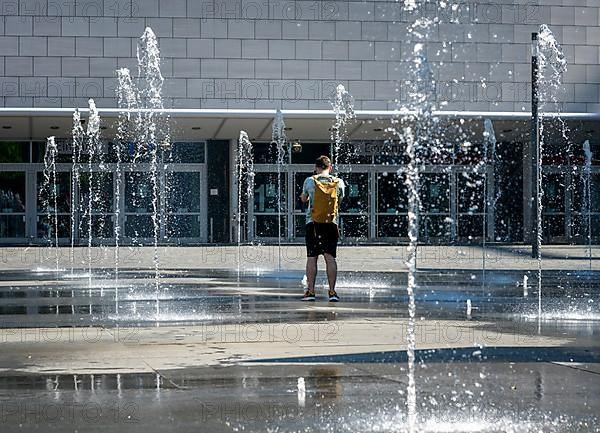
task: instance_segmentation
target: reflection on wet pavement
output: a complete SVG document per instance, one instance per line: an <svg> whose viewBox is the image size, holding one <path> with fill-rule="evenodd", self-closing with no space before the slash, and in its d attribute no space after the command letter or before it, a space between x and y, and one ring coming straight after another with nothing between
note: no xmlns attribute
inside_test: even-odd
<svg viewBox="0 0 600 433"><path fill-rule="evenodd" d="M302 291L300 273L263 273L259 275L244 274L238 280L233 273L226 271L164 271L157 294L152 274L139 271L121 271L118 281L107 271L96 274L91 286L86 275L73 275L68 272L57 276L54 272L4 272L0 274L0 327L45 326L87 326L91 324L109 326L116 324L131 326L148 325L159 322L170 324L264 322L341 319L356 317L406 317L405 274L357 272L340 274L338 289L343 302L334 307L325 302L325 288L318 291L322 301L311 305L295 302ZM466 301L471 301L472 319L537 321L537 307L535 293L524 298L520 272L488 272L485 286L477 273L454 271L450 272L424 271L419 274L418 313L421 317L466 318ZM544 278L544 321L551 325L558 319L573 329L584 323L600 321L600 279L588 272L573 273L547 272ZM160 314L156 316L157 298ZM319 287L324 287L324 281L319 281Z"/></svg>
<svg viewBox="0 0 600 433"><path fill-rule="evenodd" d="M341 273L338 290L343 302L333 305L326 302L322 288L317 303L300 303L302 273L292 272L236 275L226 271L163 271L157 295L151 273L121 270L118 282L109 271L95 274L90 286L87 275L56 274L52 272L0 272L0 333L5 350L0 357L0 423L21 432L155 432L176 428L183 432L388 432L405 430L406 353L403 349L406 313L405 274ZM542 432L598 431L600 372L600 280L596 274L548 272L544 279L544 316L538 329L536 293L523 297L522 273L488 272L484 286L478 273L426 271L419 274L417 338L417 380L420 426L422 432ZM290 324L310 335L297 340L280 335L256 341L243 332L272 329L280 333ZM67 332L59 342L31 332ZM92 342L74 334L96 329L101 335ZM337 341L328 341L328 327L333 327ZM472 314L466 314L466 301L471 300ZM124 339L132 328L135 341ZM161 314L155 314L157 297Z"/></svg>
<svg viewBox="0 0 600 433"><path fill-rule="evenodd" d="M4 406L3 421L15 425L20 424L19 432L76 431L164 431L165 426L176 425L179 431L208 431L212 432L251 431L302 432L306 431L345 432L374 432L403 431L405 418L403 393L406 377L405 364L367 364L358 365L240 366L166 371L159 374L83 375L0 377L0 404ZM597 392L600 376L591 371L547 363L488 363L480 364L430 363L417 368L418 398L424 404L420 412L422 431L551 432L573 431L592 432L597 426L600 401ZM298 401L297 380L304 377L306 390L303 406Z"/></svg>

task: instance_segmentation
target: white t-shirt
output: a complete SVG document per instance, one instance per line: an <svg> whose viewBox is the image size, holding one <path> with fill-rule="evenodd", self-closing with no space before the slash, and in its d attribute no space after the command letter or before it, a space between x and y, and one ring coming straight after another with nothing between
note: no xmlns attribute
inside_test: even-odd
<svg viewBox="0 0 600 433"><path fill-rule="evenodd" d="M302 192L308 196L309 200L307 204L306 213L306 224L312 223L312 205L314 198L314 192L316 187L314 179L311 177L307 177L304 182ZM335 178L339 180L338 185L338 189L337 193L338 199L338 204L344 196L345 190L345 184L341 178ZM336 177L323 175L317 179L325 181ZM336 214L334 218L333 223L338 224L338 215ZM339 214L339 208L338 211Z"/></svg>

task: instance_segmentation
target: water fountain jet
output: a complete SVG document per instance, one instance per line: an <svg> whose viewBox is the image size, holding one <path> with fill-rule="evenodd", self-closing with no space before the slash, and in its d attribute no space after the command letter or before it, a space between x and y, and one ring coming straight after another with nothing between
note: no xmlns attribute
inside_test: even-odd
<svg viewBox="0 0 600 433"><path fill-rule="evenodd" d="M347 133L346 129L349 121L355 118L354 107L354 99L341 83L336 87L336 91L331 103L335 116L335 120L331 128L331 132L330 137L333 144L332 157L334 167L336 167L338 163L339 155L342 144L346 138Z"/></svg>
<svg viewBox="0 0 600 433"><path fill-rule="evenodd" d="M43 169L45 199L44 200L48 230L48 237L50 241L50 250L54 246L56 271L58 275L59 269L59 254L58 231L58 204L57 200L58 196L56 166L56 159L58 151L54 136L47 137L44 159L44 171Z"/></svg>
<svg viewBox="0 0 600 433"><path fill-rule="evenodd" d="M278 109L275 117L273 121L272 132L272 142L276 144L277 183L277 203L278 210L277 214L278 224L278 271L281 271L281 250L282 224L282 215L284 211L281 190L282 190L281 169L285 161L285 147L287 140L285 133L285 125L282 112Z"/></svg>
<svg viewBox="0 0 600 433"><path fill-rule="evenodd" d="M160 313L160 265L159 242L161 238L161 231L165 232L165 200L163 189L166 189L161 180L164 169L160 167L166 150L170 149L170 131L169 118L164 109L162 90L164 82L160 66L160 52L156 35L148 26L138 41L137 50L138 76L133 80L128 70L124 68L117 71L119 86L117 90L117 97L120 109L117 136L117 156L120 166L121 150L126 145L134 163L140 160L148 161L150 169L151 211L154 282L156 313L157 319ZM115 271L118 275L118 244L115 251ZM115 235L118 241L121 229L115 228ZM122 179L118 173L117 183Z"/></svg>
<svg viewBox="0 0 600 433"><path fill-rule="evenodd" d="M87 248L88 270L89 274L88 279L88 284L91 292L93 262L92 257L93 235L93 217L94 203L100 201L101 176L95 176L93 164L97 161L102 162L102 145L100 139L100 117L93 99L89 99L89 116L87 124L87 130L85 135L86 141L86 149L88 156L87 172L88 176L88 185L87 210L86 214L87 220ZM94 182L96 177L98 177L97 186ZM101 170L104 164L100 164Z"/></svg>
<svg viewBox="0 0 600 433"><path fill-rule="evenodd" d="M236 158L236 169L238 201L237 220L237 268L238 282L240 277L241 265L242 221L242 210L244 203L242 198L245 198L248 207L253 205L251 201L253 197L254 185L253 145L245 131L240 131L238 142L238 146ZM247 232L248 239L250 236L250 226L251 222L246 218ZM245 186L245 193L243 191Z"/></svg>
<svg viewBox="0 0 600 433"><path fill-rule="evenodd" d="M71 200L72 202L70 212L71 229L70 256L71 275L74 275L74 265L75 255L74 250L75 244L75 240L77 236L77 228L81 234L81 227L76 227L76 215L81 215L82 209L80 200L76 200L75 198L79 192L80 186L80 176L81 168L80 164L81 158L81 154L84 143L85 133L82 126L80 113L78 109L73 112L72 123L72 143L71 190ZM73 203L78 203L77 208Z"/></svg>
<svg viewBox="0 0 600 433"><path fill-rule="evenodd" d="M409 298L408 310L409 314L407 334L408 375L407 398L408 420L408 432L416 432L417 420L416 389L415 377L415 358L416 342L415 331L416 307L415 292L417 288L416 277L416 263L419 228L419 211L421 204L419 193L420 184L419 173L421 147L432 131L432 105L429 99L433 92L433 79L425 54L424 44L416 43L413 50L413 58L411 64L411 81L407 83L408 89L408 107L399 105L399 113L406 112L401 118L396 117L392 121L392 130L400 140L406 144L406 154L408 158L405 181L408 192L408 236L409 240L407 265L408 271L408 278L407 291Z"/></svg>
<svg viewBox="0 0 600 433"><path fill-rule="evenodd" d="M534 183L535 193L533 197L533 210L535 214L535 224L533 230L533 240L532 255L537 259L538 273L538 331L541 331L542 305L542 259L541 250L543 235L542 231L543 225L543 172L542 168L544 147L544 118L538 114L547 104L551 104L558 109L558 98L557 94L562 84L562 77L567 69L567 63L561 48L552 32L547 25L543 24L539 29L539 33L532 33L532 132L531 139L533 159ZM562 134L564 141L569 141L566 132L566 126L563 120L558 116L559 121L562 126Z"/></svg>

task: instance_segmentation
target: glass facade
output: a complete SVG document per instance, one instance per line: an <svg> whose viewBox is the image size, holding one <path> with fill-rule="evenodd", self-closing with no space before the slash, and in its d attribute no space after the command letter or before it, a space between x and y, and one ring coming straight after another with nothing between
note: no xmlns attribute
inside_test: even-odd
<svg viewBox="0 0 600 433"><path fill-rule="evenodd" d="M26 196L26 181L25 172L11 171L0 172L0 238L21 238L25 237Z"/></svg>
<svg viewBox="0 0 600 433"><path fill-rule="evenodd" d="M56 210L54 204L53 185L45 185L43 169L44 141L0 141L0 239L6 243L53 240L56 231L62 243L69 242L74 224L76 242L86 243L91 229L92 237L111 243L118 223L122 243L148 243L153 239L155 223L160 242L202 242L208 240L206 146L204 142L176 142L162 157L157 176L158 197L155 202L148 160L132 162L126 151L118 173L114 143L105 143L104 166L93 163L91 169L85 161L80 166L78 184L74 186L70 150L64 143L60 143L56 166ZM524 160L513 156L522 152L521 144L499 142L495 148L496 156L485 164L480 145L470 144L470 153L464 147L448 148L436 155L424 155L420 171L420 241L428 243L477 243L483 241L524 242ZM340 233L347 242L395 242L407 240L408 192L405 183L406 163L401 145L394 147L382 142L347 144L334 172L346 182L346 194L340 205ZM278 237L290 241L303 240L305 229L305 207L299 198L304 180L311 175L315 158L322 154L331 154L329 143L302 143L300 148L286 147L285 162L277 171L275 144L271 143L255 143L255 173L252 197L244 208L244 223L248 219L250 226L243 228L249 239L272 241ZM543 242L570 243L586 243L590 234L595 243L600 237L600 167L593 158L588 179L583 156L575 152L568 164L547 160L543 168ZM235 209L229 186L222 186L214 191L226 195ZM153 218L154 204L159 217Z"/></svg>
<svg viewBox="0 0 600 433"><path fill-rule="evenodd" d="M369 224L370 220L369 209L369 173L358 173L350 172L343 175L343 179L346 186L344 199L341 201L339 210L340 218L339 226L341 236L351 238L368 239L369 235Z"/></svg>
<svg viewBox="0 0 600 433"><path fill-rule="evenodd" d="M383 238L402 237L406 237L408 226L408 191L405 182L405 177L404 173L392 172L387 172L377 173L376 193L377 203L377 237Z"/></svg>
<svg viewBox="0 0 600 433"><path fill-rule="evenodd" d="M56 207L55 209L54 190L54 185L48 184L44 182L44 176L43 172L37 172L36 186L37 190L37 238L52 239L56 228L57 228L59 238L65 238L70 237L71 228L71 208L72 204L71 191L71 172L56 172Z"/></svg>
<svg viewBox="0 0 600 433"><path fill-rule="evenodd" d="M485 195L487 191L486 185L487 179L483 173L476 173L464 171L457 176L457 208L458 218L457 225L458 237L464 239L482 239L484 235L484 224L486 201Z"/></svg>
<svg viewBox="0 0 600 433"><path fill-rule="evenodd" d="M203 192L205 188L202 181L200 173L194 171L188 172L170 171L165 174L165 183L168 200L165 201L166 211L166 224L164 235L168 238L201 238L202 210L202 202ZM193 155L193 159L196 161L200 160L197 155Z"/></svg>
<svg viewBox="0 0 600 433"><path fill-rule="evenodd" d="M66 243L71 238L73 221L76 243L86 243L90 233L95 243L99 240L109 243L115 238L115 226L119 223L121 242L146 243L154 236L153 205L153 186L149 164L142 162L132 162L125 150L122 163L118 166L114 143L104 142L103 165L94 161L90 169L84 154L77 173L73 172L70 143L59 141L56 163L55 189L53 179L45 180L43 162L46 143L24 141L6 142L0 141L0 207L0 238L11 242L38 241L43 243L54 239L56 229L61 242ZM176 142L162 155L157 174L158 197L157 206L160 242L182 239L193 242L201 242L207 237L206 210L206 147L204 142Z"/></svg>
<svg viewBox="0 0 600 433"><path fill-rule="evenodd" d="M254 189L253 212L255 217L254 222L254 233L256 237L273 238L277 238L281 229L281 237L286 237L287 209L287 180L284 174L279 174L276 172L255 173L254 182Z"/></svg>
<svg viewBox="0 0 600 433"><path fill-rule="evenodd" d="M419 236L426 241L433 239L440 239L448 242L452 238L451 225L452 221L450 207L451 203L450 176L446 173L421 173L420 178L421 206Z"/></svg>
<svg viewBox="0 0 600 433"><path fill-rule="evenodd" d="M486 150L481 143L470 143L466 146L448 147L437 153L424 154L420 168L420 240L429 243L477 243L482 241L523 242L523 160L513 156L522 152L521 143L500 143L495 146L494 155L486 155ZM342 237L350 241L392 242L407 239L408 219L408 192L405 183L406 162L400 145L395 147L385 143L355 143L346 147L349 152L341 154L336 173L347 185L346 196L340 206L340 230ZM568 176L566 167L544 166L544 241L565 242L580 242L587 234L587 213L581 210L582 184L581 176ZM331 154L330 144L302 143L302 151L295 153L290 150L282 167L282 210L280 226L285 227L285 240L303 239L305 230L305 207L299 198L304 179L312 174L314 160L321 154ZM255 190L254 207L248 210L255 224L254 236L259 239L276 237L277 211L269 201L269 197L276 197L276 176L275 151L272 144L260 143L255 146ZM600 221L600 212L596 209L600 192L600 170L593 168L591 177L592 201L591 219L595 238L598 230L593 224Z"/></svg>
<svg viewBox="0 0 600 433"><path fill-rule="evenodd" d="M587 174L583 171L573 176L573 200L572 204L574 216L570 228L572 237L582 242L586 242L590 234L594 240L600 238L600 172L590 173L589 178Z"/></svg>

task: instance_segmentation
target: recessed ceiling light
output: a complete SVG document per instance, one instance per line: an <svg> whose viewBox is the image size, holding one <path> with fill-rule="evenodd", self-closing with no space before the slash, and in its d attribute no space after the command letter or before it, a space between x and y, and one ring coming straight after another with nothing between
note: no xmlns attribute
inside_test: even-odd
<svg viewBox="0 0 600 433"><path fill-rule="evenodd" d="M58 130L59 128L59 126L53 125L49 127L50 129L54 130Z"/></svg>
<svg viewBox="0 0 600 433"><path fill-rule="evenodd" d="M12 129L12 126L8 125L4 125L3 124L2 129L9 130L7 129Z"/></svg>
<svg viewBox="0 0 600 433"><path fill-rule="evenodd" d="M199 126L194 126L190 128L193 130L199 130L203 129Z"/></svg>

